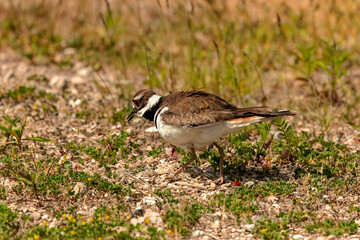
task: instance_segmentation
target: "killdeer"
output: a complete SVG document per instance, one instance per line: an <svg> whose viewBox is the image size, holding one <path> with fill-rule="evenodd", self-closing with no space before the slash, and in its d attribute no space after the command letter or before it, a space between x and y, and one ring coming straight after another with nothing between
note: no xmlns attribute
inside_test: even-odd
<svg viewBox="0 0 360 240"><path fill-rule="evenodd" d="M259 107L239 108L216 95L197 90L185 91L176 92L166 96L161 96L148 89L137 91L133 99L133 109L127 118L128 122L136 115L147 119L154 122L159 133L164 140L175 146L191 152L191 159L186 162L183 166L174 173L175 177L197 158L196 151L203 150L208 146L213 144L218 149L220 156L220 178L214 182L222 184L224 179L223 170L223 161L225 157L223 148L214 141L224 136L239 132L242 127L252 124L284 116L289 116L297 114L293 111L289 110L283 110L274 112L265 110L268 107Z"/></svg>

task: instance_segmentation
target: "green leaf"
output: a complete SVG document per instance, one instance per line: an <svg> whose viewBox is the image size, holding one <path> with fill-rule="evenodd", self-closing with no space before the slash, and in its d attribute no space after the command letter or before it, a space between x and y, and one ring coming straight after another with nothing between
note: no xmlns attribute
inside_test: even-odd
<svg viewBox="0 0 360 240"><path fill-rule="evenodd" d="M40 137L34 137L30 138L27 138L23 140L28 140L40 142L53 142L53 140L48 139Z"/></svg>
<svg viewBox="0 0 360 240"><path fill-rule="evenodd" d="M13 126L16 127L16 123L19 122L19 119L15 118L14 120L11 120L9 117L5 116L4 115L3 119Z"/></svg>
<svg viewBox="0 0 360 240"><path fill-rule="evenodd" d="M1 125L0 126L0 130L1 130L9 134L11 134L11 130Z"/></svg>

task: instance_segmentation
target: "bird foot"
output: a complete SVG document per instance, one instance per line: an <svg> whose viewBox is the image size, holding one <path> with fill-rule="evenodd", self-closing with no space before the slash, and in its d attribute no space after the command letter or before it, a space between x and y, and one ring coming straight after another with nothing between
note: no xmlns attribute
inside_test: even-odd
<svg viewBox="0 0 360 240"><path fill-rule="evenodd" d="M177 157L177 151L175 145L172 149L171 157L176 159Z"/></svg>
<svg viewBox="0 0 360 240"><path fill-rule="evenodd" d="M216 180L212 182L220 185L222 185L224 182L224 177L221 177Z"/></svg>

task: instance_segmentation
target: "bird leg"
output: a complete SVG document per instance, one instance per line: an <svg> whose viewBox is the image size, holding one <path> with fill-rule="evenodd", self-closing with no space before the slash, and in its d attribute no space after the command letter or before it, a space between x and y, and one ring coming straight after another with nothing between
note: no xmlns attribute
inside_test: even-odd
<svg viewBox="0 0 360 240"><path fill-rule="evenodd" d="M175 172L173 176L170 176L165 179L169 182L173 182L181 179L175 179L174 177L178 175L180 173L186 168L187 168L189 164L191 164L195 159L196 161L197 156L195 151L194 148L191 148L191 158L180 168Z"/></svg>
<svg viewBox="0 0 360 240"><path fill-rule="evenodd" d="M180 168L174 173L174 176L178 175L181 172L186 168L187 168L189 164L191 164L195 159L196 161L197 156L195 151L193 147L191 149L191 158Z"/></svg>
<svg viewBox="0 0 360 240"><path fill-rule="evenodd" d="M224 150L222 147L215 142L214 141L214 146L218 149L220 156L220 178L214 181L214 183L219 183L219 185L223 184L224 180L223 167L223 162L225 157Z"/></svg>

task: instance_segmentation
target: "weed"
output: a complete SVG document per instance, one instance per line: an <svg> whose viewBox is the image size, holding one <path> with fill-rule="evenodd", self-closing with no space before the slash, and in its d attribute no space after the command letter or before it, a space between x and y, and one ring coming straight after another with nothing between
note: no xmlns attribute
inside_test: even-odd
<svg viewBox="0 0 360 240"><path fill-rule="evenodd" d="M342 235L346 233L354 234L358 232L358 225L352 220L348 222L344 221L340 221L336 222L330 219L326 219L322 221L319 221L311 225L307 225L305 228L309 231L314 232L314 231L322 233L324 233L327 235L335 235L337 236Z"/></svg>
<svg viewBox="0 0 360 240"><path fill-rule="evenodd" d="M319 63L320 68L324 69L327 73L330 79L330 89L329 98L333 104L339 104L340 100L338 93L338 88L339 82L344 75L348 72L348 69L344 66L346 62L350 59L350 55L344 51L339 49L335 42L332 44L324 40L323 39L323 44L325 48L322 59Z"/></svg>
<svg viewBox="0 0 360 240"><path fill-rule="evenodd" d="M45 138L39 137L33 137L24 139L22 138L24 130L25 130L26 122L26 118L22 123L19 119L15 118L13 121L9 116L3 116L3 118L8 124L8 126L0 125L0 129L3 133L4 131L4 136L6 139L4 145L16 143L20 150L23 147L22 140L28 140L36 142L51 142L51 140Z"/></svg>
<svg viewBox="0 0 360 240"><path fill-rule="evenodd" d="M198 219L203 215L201 214L205 211L203 205L197 202L193 203L188 202L184 206L179 208L174 205L170 208L172 209L167 210L165 215L163 216L164 222L166 222L168 228L174 230L184 236L191 234L189 229L198 221Z"/></svg>
<svg viewBox="0 0 360 240"><path fill-rule="evenodd" d="M12 212L5 204L1 203L0 204L0 239L9 239L13 237L17 234L20 229L20 222L19 220L16 212Z"/></svg>

